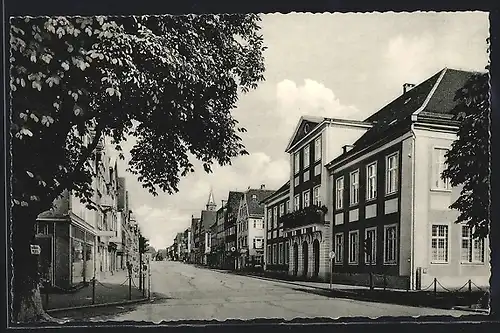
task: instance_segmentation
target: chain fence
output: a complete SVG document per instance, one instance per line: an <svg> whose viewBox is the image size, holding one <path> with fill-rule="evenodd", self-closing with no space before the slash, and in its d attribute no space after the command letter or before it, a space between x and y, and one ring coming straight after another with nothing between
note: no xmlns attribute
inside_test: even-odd
<svg viewBox="0 0 500 333"><path fill-rule="evenodd" d="M123 302L146 299L151 298L151 272L148 264L148 268L137 276L130 270L124 270L126 276L122 281L114 277L115 282L110 279L105 279L101 281L95 277L91 278L90 281L84 282L70 289L63 289L46 285L41 289L42 303L47 311L54 311L57 309L65 309L91 306L99 304L113 304ZM141 278L143 280L138 283Z"/></svg>

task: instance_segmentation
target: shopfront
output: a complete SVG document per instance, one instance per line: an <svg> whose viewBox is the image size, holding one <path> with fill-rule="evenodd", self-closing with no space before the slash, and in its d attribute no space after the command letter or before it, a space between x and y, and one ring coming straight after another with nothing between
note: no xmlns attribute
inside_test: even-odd
<svg viewBox="0 0 500 333"><path fill-rule="evenodd" d="M70 232L71 266L71 284L73 285L85 282L89 282L94 276L94 247L95 245L94 236L90 233L75 225L71 225Z"/></svg>

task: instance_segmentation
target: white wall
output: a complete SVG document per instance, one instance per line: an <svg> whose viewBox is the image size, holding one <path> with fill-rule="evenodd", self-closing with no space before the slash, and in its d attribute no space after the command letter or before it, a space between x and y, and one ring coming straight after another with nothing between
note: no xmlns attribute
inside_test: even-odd
<svg viewBox="0 0 500 333"><path fill-rule="evenodd" d="M485 243L485 259L483 264L461 263L461 226L455 223L459 211L448 208L458 197L460 193L460 188L453 188L449 191L442 191L433 190L434 184L433 152L435 147L444 148L450 148L452 143L456 138L456 134L418 129L416 133L416 161L418 166L415 171L415 197L416 201L415 222L415 250L415 267L420 267L425 272L422 276L422 287L426 287L436 277L444 287L449 288L463 285L469 278L477 284L488 285L490 273L488 239ZM431 248L431 227L433 223L447 224L449 229L448 244L449 259L447 263L432 263Z"/></svg>

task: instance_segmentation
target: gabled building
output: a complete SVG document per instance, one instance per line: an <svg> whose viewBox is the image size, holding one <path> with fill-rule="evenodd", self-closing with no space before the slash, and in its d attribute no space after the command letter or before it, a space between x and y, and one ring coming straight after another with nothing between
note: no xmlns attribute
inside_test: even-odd
<svg viewBox="0 0 500 333"><path fill-rule="evenodd" d="M331 247L331 230L330 225L333 215L327 208L332 199L330 178L325 167L326 163L342 153L342 147L356 140L364 134L372 126L369 122L328 118L303 116L299 121L286 149L290 157L290 178L289 197L291 208L291 212L281 215L279 210L273 210L273 219L283 224L283 228L290 245L289 274L310 279L328 279L330 263L328 257Z"/></svg>
<svg viewBox="0 0 500 333"><path fill-rule="evenodd" d="M190 243L189 262L194 263L195 263L199 262L200 254L199 242L200 238L199 234L200 232L200 222L201 218L196 218L192 215L191 222L191 228L190 226L191 234Z"/></svg>
<svg viewBox="0 0 500 333"><path fill-rule="evenodd" d="M236 225L240 201L243 196L243 192L230 191L228 195L227 208L225 215L224 225L225 241L225 245L224 268L229 269L236 269L238 255L236 245L237 247L237 236Z"/></svg>
<svg viewBox="0 0 500 333"><path fill-rule="evenodd" d="M267 271L273 272L288 273L289 269L289 255L290 243L288 240L284 231L284 226L282 222L278 223L278 216L282 216L290 212L290 182L288 181L276 191L262 201L266 208L265 217L265 232L264 247L265 269Z"/></svg>
<svg viewBox="0 0 500 333"><path fill-rule="evenodd" d="M265 235L264 226L264 205L261 201L275 191L265 189L265 185L261 185L260 189L248 189L243 195L240 201L237 218L237 250L238 254L237 269L242 269L259 267L263 267L264 261L264 239Z"/></svg>
<svg viewBox="0 0 500 333"><path fill-rule="evenodd" d="M227 208L227 203L223 199L221 207L217 210L216 219L216 239L217 237L216 245L214 251L215 259L215 267L221 268L224 266L226 250L225 247L225 234L224 223L226 218Z"/></svg>
<svg viewBox="0 0 500 333"><path fill-rule="evenodd" d="M375 284L398 288L420 289L432 284L435 278L439 283L437 288L459 288L471 279L474 284L488 287L490 270L489 261L488 240L472 240L472 231L468 226L454 223L459 213L449 208L459 195L461 188L452 188L447 180L443 180L440 176L445 167L445 156L455 138L459 123L453 114L456 93L475 73L445 68L417 86L405 85L402 95L365 120L374 126L326 166L333 182L328 191L334 194L334 200L329 210L333 212L333 238L331 242L335 252L334 281L368 284L370 272L375 274Z"/></svg>
<svg viewBox="0 0 500 333"><path fill-rule="evenodd" d="M201 212L201 217L199 226L200 234L200 241L199 246L201 254L200 261L196 263L207 265L208 261L208 257L211 251L211 245L210 243L211 239L210 232L210 228L216 221L216 216L217 212L216 210L217 206L214 199L212 191L210 191L209 198L206 207L206 209Z"/></svg>

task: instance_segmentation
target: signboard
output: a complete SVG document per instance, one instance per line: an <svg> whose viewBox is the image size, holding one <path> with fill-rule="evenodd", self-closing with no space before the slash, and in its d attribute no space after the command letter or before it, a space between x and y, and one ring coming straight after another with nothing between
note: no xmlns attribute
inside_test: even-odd
<svg viewBox="0 0 500 333"><path fill-rule="evenodd" d="M39 245L30 245L31 254L35 255L39 255L41 251L41 249Z"/></svg>
<svg viewBox="0 0 500 333"><path fill-rule="evenodd" d="M330 251L329 254L330 261L331 259L332 261L335 257L335 255L334 251Z"/></svg>

